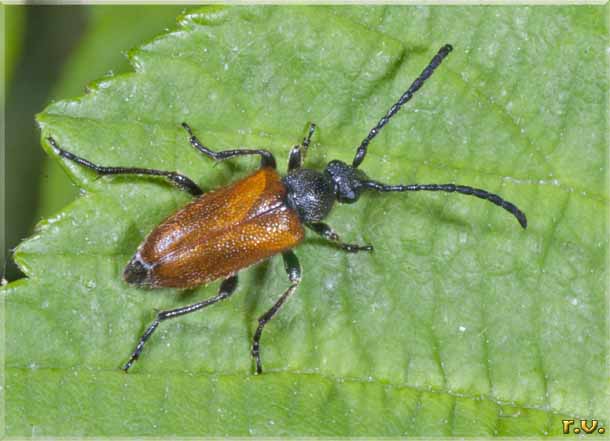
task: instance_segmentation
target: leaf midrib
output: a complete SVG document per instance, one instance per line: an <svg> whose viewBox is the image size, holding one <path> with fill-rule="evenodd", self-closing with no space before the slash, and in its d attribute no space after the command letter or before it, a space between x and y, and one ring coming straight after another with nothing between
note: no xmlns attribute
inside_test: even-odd
<svg viewBox="0 0 610 441"><path fill-rule="evenodd" d="M8 365L7 370L21 371L26 372L30 371L58 373L69 372L72 376L76 372L86 374L104 373L133 376L138 375L166 377L170 376L174 377L179 376L190 379L197 378L231 379L242 380L263 378L276 375L281 376L285 375L299 377L318 378L339 385L343 384L374 385L390 388L394 391L411 390L422 394L426 393L450 396L455 400L460 399L481 401L485 400L496 406L514 409L523 409L543 412L550 415L562 415L570 412L565 410L551 409L547 406L529 405L512 401L502 401L488 395L477 395L452 391L445 388L431 387L422 387L406 384L398 384L383 380L353 377L337 377L326 373L292 370L267 369L262 375L245 375L237 373L213 373L191 372L179 370L165 369L161 372L153 371L141 371L141 374L135 373L126 374L118 368L114 369L109 369L93 367L82 368L52 367L38 365L34 368Z"/></svg>

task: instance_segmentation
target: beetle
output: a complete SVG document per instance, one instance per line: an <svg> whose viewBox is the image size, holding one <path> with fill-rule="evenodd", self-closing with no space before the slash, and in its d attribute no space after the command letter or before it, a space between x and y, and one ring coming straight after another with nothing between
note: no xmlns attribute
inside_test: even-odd
<svg viewBox="0 0 610 441"><path fill-rule="evenodd" d="M389 192L428 191L455 192L487 200L513 214L523 228L527 227L527 217L517 206L486 190L456 184L426 184L390 185L371 179L358 168L366 157L368 145L404 104L408 102L452 50L452 45L446 44L436 54L415 81L370 131L358 147L351 165L338 160L330 161L323 172L303 167L303 162L316 127L312 122L301 144L293 147L289 155L287 175L281 177L276 170L276 162L272 153L262 149L241 149L214 151L205 146L186 123L182 123L192 147L216 161L247 155L260 155L261 165L256 172L228 186L206 193L191 179L175 172L131 167L107 167L98 165L62 149L51 136L46 139L58 155L92 170L101 175L135 174L161 177L197 198L166 219L145 238L125 268L123 278L130 285L146 288L172 287L182 289L193 288L222 278L217 296L186 306L159 312L139 340L134 350L122 369L127 372L140 355L146 343L161 322L197 311L230 297L237 288L238 271L281 253L290 285L267 312L261 315L252 342L251 352L256 365L256 375L262 372L260 344L263 329L297 288L301 279L301 267L293 249L304 239L306 226L346 252L373 251L372 245L344 243L331 227L323 222L335 203L356 203L364 191Z"/></svg>

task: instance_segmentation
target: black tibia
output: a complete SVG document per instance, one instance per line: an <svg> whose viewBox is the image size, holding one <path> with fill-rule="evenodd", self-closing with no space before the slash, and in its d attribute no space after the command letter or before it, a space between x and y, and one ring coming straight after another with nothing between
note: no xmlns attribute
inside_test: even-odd
<svg viewBox="0 0 610 441"><path fill-rule="evenodd" d="M349 244L341 242L339 235L334 231L331 227L324 223L311 223L306 225L317 233L321 235L328 240L334 243L339 247L345 251L354 253L361 251L373 251L373 246L369 245L365 245Z"/></svg>
<svg viewBox="0 0 610 441"><path fill-rule="evenodd" d="M303 140L302 144L294 147L292 149L289 156L288 171L302 167L310 142L316 127L315 123L310 123L307 136Z"/></svg>
<svg viewBox="0 0 610 441"><path fill-rule="evenodd" d="M408 89L380 120L375 127L372 128L366 138L363 140L358 148L352 164L354 168L358 167L365 158L367 151L367 146L371 141L398 111L402 106L412 98L415 93L421 88L423 84L432 74L436 68L440 65L443 60L453 49L451 45L447 44L440 49L420 75L411 85Z"/></svg>
<svg viewBox="0 0 610 441"><path fill-rule="evenodd" d="M159 176L164 178L174 185L182 190L186 191L195 196L200 196L203 192L199 186L186 176L174 172L133 167L110 167L100 166L60 148L57 143L51 136L46 139L56 152L61 156L94 171L100 175L116 175L127 174L153 176Z"/></svg>
<svg viewBox="0 0 610 441"><path fill-rule="evenodd" d="M291 285L281 296L269 310L258 318L258 326L253 337L252 354L256 363L256 374L262 373L262 368L260 356L260 341L264 326L271 320L288 298L297 288L301 280L301 270L299 262L295 254L291 251L287 251L282 254L284 262L285 269L288 275Z"/></svg>
<svg viewBox="0 0 610 441"><path fill-rule="evenodd" d="M189 125L183 122L182 127L188 132L190 144L196 149L207 156L217 161L221 161L239 156L252 155L261 155L261 167L267 166L269 167L276 168L276 161L272 153L266 150L258 149L241 149L227 150L216 152L203 145L195 135Z"/></svg>
<svg viewBox="0 0 610 441"><path fill-rule="evenodd" d="M514 204L505 200L499 196L482 189L475 188L467 186L451 184L423 184L401 185L387 185L372 181L368 181L364 183L365 187L378 191L384 192L425 191L434 191L455 192L480 198L488 201L504 209L516 217L521 226L525 229L527 226L527 219L525 214Z"/></svg>
<svg viewBox="0 0 610 441"><path fill-rule="evenodd" d="M218 294L213 297L197 303L183 307L159 312L151 325L147 329L140 339L135 349L127 362L122 368L126 373L140 355L146 342L150 337L162 321L174 318L197 311L227 298L234 293L237 286L238 279L237 274L226 279L221 283Z"/></svg>

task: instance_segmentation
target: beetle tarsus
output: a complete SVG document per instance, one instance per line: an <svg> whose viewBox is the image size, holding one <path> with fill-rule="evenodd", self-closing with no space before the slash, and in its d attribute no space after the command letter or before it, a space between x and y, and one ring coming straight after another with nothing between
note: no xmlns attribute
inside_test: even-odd
<svg viewBox="0 0 610 441"><path fill-rule="evenodd" d="M182 122L181 125L188 133L191 137L194 137L193 132L191 128L186 122Z"/></svg>
<svg viewBox="0 0 610 441"><path fill-rule="evenodd" d="M369 245L365 245L345 244L344 243L339 246L344 250L351 253L356 253L362 251L372 252L374 250L373 246Z"/></svg>
<svg viewBox="0 0 610 441"><path fill-rule="evenodd" d="M137 357L132 360L131 358L127 363L125 363L121 369L127 374L129 370L133 364L137 359Z"/></svg>
<svg viewBox="0 0 610 441"><path fill-rule="evenodd" d="M129 359L123 367L123 371L127 372L139 357L143 349L146 342L159 325L161 320L158 314L157 316L151 325L147 329L140 339L135 349L131 355Z"/></svg>
<svg viewBox="0 0 610 441"><path fill-rule="evenodd" d="M162 311L158 312L154 321L147 329L140 339L135 349L127 362L122 368L126 373L128 370L139 357L143 349L146 342L150 337L162 321L174 318L197 311L211 305L232 295L237 287L238 278L236 274L227 278L221 283L218 294L215 296L197 303L183 307L170 310Z"/></svg>
<svg viewBox="0 0 610 441"><path fill-rule="evenodd" d="M258 318L258 326L254 334L251 353L256 362L256 374L262 374L262 365L260 357L260 341L264 327L275 315L288 298L297 288L301 280L301 271L298 259L293 251L285 251L282 255L286 272L288 274L291 284L270 309Z"/></svg>
<svg viewBox="0 0 610 441"><path fill-rule="evenodd" d="M328 225L324 223L320 222L312 223L306 225L315 232L334 244L344 251L351 253L356 253L362 251L372 252L374 249L372 245L367 245L351 244L345 243L341 241L339 235Z"/></svg>

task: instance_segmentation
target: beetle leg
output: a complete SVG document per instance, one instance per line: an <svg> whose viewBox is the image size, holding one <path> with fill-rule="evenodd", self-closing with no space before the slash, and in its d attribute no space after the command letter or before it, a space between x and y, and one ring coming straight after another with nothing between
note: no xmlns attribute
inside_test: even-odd
<svg viewBox="0 0 610 441"><path fill-rule="evenodd" d="M288 169L289 173L292 170L297 169L302 167L310 142L316 127L315 123L310 123L308 133L304 139L301 145L294 146L291 151L289 156Z"/></svg>
<svg viewBox="0 0 610 441"><path fill-rule="evenodd" d="M328 225L320 222L321 223L312 223L305 225L328 240L334 243L339 247L345 251L353 253L361 251L373 251L373 246L367 245L349 244L341 242L339 235Z"/></svg>
<svg viewBox="0 0 610 441"><path fill-rule="evenodd" d="M159 312L151 325L147 329L140 339L135 349L127 362L122 368L126 373L140 355L146 342L150 337L162 321L174 318L197 311L227 298L234 293L237 286L238 278L236 274L224 280L221 284L217 295L203 301L183 307Z"/></svg>
<svg viewBox="0 0 610 441"><path fill-rule="evenodd" d="M59 147L56 141L51 136L46 139L52 147L61 157L65 158L94 171L99 175L107 175L130 174L141 175L160 176L165 178L177 187L195 196L200 196L203 192L200 187L187 177L178 173L153 169L148 169L132 167L107 167L97 165L85 159L63 149Z"/></svg>
<svg viewBox="0 0 610 441"><path fill-rule="evenodd" d="M282 254L284 262L284 266L289 278L291 285L281 296L269 310L258 318L258 326L254 335L252 349L251 353L255 360L256 364L256 374L262 374L262 367L260 357L260 340L264 326L271 320L290 295L296 290L301 280L301 270L299 262L296 255L291 251L287 251Z"/></svg>
<svg viewBox="0 0 610 441"><path fill-rule="evenodd" d="M261 167L269 167L276 168L276 161L272 153L267 150L259 149L241 149L227 150L216 152L203 145L195 135L189 125L183 122L182 127L188 132L190 144L196 149L205 155L215 160L220 161L238 156L251 155L261 155Z"/></svg>

